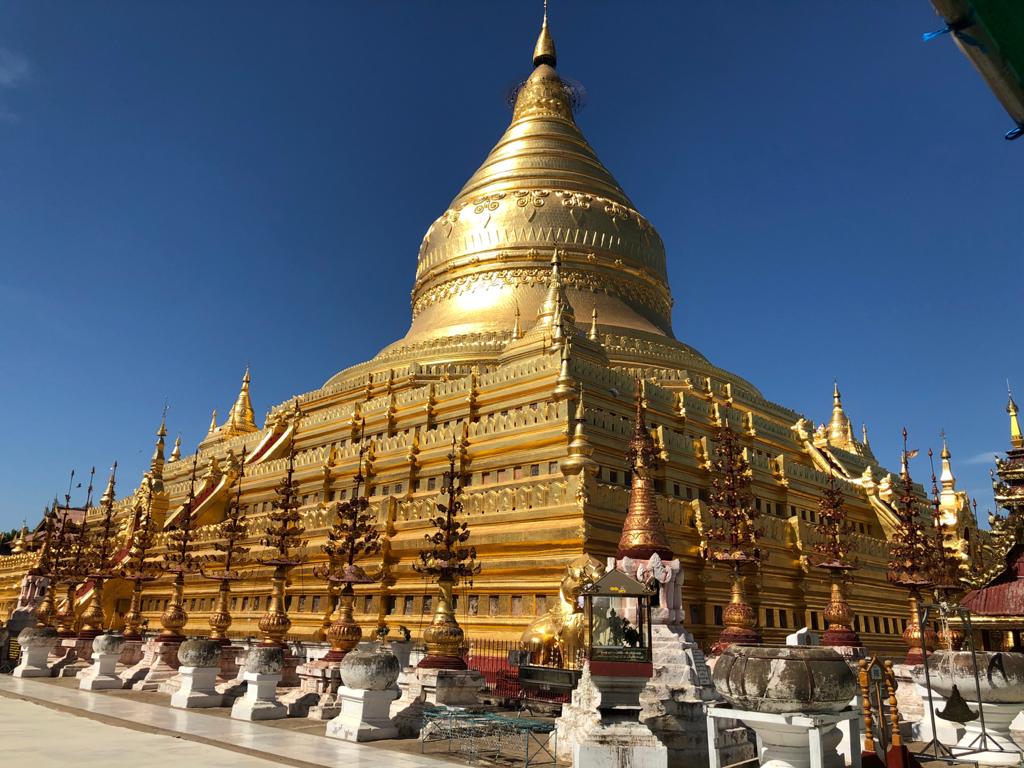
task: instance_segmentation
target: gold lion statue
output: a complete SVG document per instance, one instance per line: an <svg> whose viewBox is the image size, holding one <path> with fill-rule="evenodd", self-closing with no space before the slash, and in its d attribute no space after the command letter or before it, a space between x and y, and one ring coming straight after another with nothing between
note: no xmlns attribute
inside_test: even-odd
<svg viewBox="0 0 1024 768"><path fill-rule="evenodd" d="M587 584L598 580L605 573L605 564L593 557L584 554L569 563L560 584L558 603L530 625L521 636L521 646L530 653L530 664L577 668L581 666L585 640L584 614L577 602L581 589Z"/></svg>

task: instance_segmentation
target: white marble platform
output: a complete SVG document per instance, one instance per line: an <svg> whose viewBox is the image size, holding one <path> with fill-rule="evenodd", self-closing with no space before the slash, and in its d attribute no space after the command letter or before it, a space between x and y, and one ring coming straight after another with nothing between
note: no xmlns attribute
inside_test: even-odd
<svg viewBox="0 0 1024 768"><path fill-rule="evenodd" d="M199 711L177 709L133 700L129 692L110 694L71 689L36 680L13 678L2 674L0 678L0 697L47 703L129 723L134 727L142 725L163 735L201 742L216 747L221 744L232 748L245 750L260 759L279 763L283 758L293 765L296 761L331 768L378 768L383 765L395 768L443 768L457 764L430 756L412 754L349 742L205 714ZM98 739L94 757L77 745L77 765L109 765L109 752ZM103 728L104 724L90 721L90 727Z"/></svg>

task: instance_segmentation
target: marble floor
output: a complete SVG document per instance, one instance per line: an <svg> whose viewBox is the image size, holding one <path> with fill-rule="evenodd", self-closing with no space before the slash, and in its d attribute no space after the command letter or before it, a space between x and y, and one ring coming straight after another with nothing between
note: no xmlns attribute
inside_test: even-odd
<svg viewBox="0 0 1024 768"><path fill-rule="evenodd" d="M400 752L303 733L132 700L128 698L70 689L49 683L0 675L0 743L4 744L4 765L43 767L72 765L82 766L124 764L126 755L146 754L146 768L178 768L185 763L191 768L246 766L260 768L281 765L363 768L386 765L390 768L447 768L455 764L435 757Z"/></svg>

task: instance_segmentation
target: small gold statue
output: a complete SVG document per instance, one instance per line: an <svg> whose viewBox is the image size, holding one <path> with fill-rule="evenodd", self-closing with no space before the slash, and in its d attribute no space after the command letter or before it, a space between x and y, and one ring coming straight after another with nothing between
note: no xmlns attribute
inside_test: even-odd
<svg viewBox="0 0 1024 768"><path fill-rule="evenodd" d="M605 573L605 564L593 557L584 554L566 565L566 572L560 584L558 603L530 625L521 636L521 647L531 652L530 664L579 668L582 664L584 645L584 614L577 601L582 588L587 584L600 578Z"/></svg>

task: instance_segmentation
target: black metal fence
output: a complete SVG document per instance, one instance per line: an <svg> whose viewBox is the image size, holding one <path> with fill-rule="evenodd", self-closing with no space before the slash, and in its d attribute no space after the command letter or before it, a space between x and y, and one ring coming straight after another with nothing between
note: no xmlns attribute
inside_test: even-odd
<svg viewBox="0 0 1024 768"><path fill-rule="evenodd" d="M470 640L466 660L469 667L480 671L484 676L488 692L495 698L512 701L539 701L554 704L567 703L571 698L571 689L550 689L546 686L528 685L524 688L520 673L520 664L526 661L519 641L488 638L474 638ZM551 669L562 669L562 667L551 667Z"/></svg>

